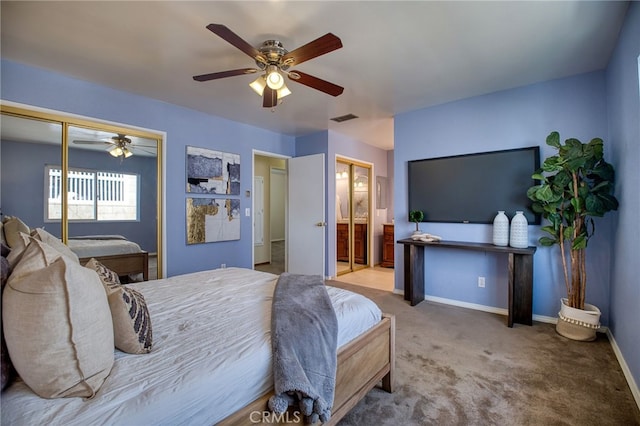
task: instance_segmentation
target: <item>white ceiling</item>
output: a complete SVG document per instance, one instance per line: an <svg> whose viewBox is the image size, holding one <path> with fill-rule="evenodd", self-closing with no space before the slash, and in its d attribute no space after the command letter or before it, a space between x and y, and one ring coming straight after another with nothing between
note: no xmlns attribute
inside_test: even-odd
<svg viewBox="0 0 640 426"><path fill-rule="evenodd" d="M243 2L199 1L137 2L127 1L15 2L1 1L1 53L3 58L64 73L75 77L289 135L302 135L328 128L374 146L393 149L393 118L396 114L481 94L606 68L629 2L567 1L499 1L495 2L369 1L281 1ZM296 69L345 87L344 93L336 98L293 82L288 85L293 93L274 112L261 106L261 100L248 86L256 75L244 75L206 82L194 82L193 75L255 66L252 59L205 28L208 23L222 23L252 45L259 46L265 39L279 39L289 51L330 32L341 38L344 47L299 65ZM338 124L328 119L350 113L361 118Z"/></svg>

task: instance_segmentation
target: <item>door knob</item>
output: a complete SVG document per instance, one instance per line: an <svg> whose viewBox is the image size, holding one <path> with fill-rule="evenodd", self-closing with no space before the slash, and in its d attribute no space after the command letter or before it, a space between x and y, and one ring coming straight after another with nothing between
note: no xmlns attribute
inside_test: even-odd
<svg viewBox="0 0 640 426"><path fill-rule="evenodd" d="M326 222L319 222L317 223L316 224L317 227L322 227L326 226Z"/></svg>

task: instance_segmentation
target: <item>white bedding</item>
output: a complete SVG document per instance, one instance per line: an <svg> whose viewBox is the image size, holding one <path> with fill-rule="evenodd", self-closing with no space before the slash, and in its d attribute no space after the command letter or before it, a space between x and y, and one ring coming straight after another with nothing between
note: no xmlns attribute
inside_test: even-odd
<svg viewBox="0 0 640 426"><path fill-rule="evenodd" d="M71 250L80 258L86 258L113 255L122 254L137 253L142 251L141 247L136 243L125 239L69 239L68 244Z"/></svg>
<svg viewBox="0 0 640 426"><path fill-rule="evenodd" d="M68 398L47 400L37 396L22 382L15 383L2 394L2 425L90 425L97 424L120 425L212 425L264 394L272 387L270 330L271 302L277 276L247 269L227 268L138 283L130 285L144 294L150 311L154 344L151 354L131 355L116 351L116 361L109 377L93 399ZM336 288L327 287L339 322L338 346L342 346L381 320L381 311L373 302L360 295Z"/></svg>

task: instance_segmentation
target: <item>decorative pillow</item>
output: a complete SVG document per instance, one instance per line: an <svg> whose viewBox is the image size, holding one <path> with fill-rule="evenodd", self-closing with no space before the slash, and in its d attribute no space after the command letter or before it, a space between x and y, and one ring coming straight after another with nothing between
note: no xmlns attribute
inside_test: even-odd
<svg viewBox="0 0 640 426"><path fill-rule="evenodd" d="M3 223L3 229L6 242L9 247L13 249L15 245L16 247L22 244L20 232L27 234L31 233L29 227L21 220L17 217L13 216L8 216Z"/></svg>
<svg viewBox="0 0 640 426"><path fill-rule="evenodd" d="M152 329L150 317L146 303L142 294L121 284L118 275L103 265L93 257L85 266L90 269L96 271L106 291L111 311L114 333L115 347L125 352L135 354L141 354L150 352L152 348Z"/></svg>
<svg viewBox="0 0 640 426"><path fill-rule="evenodd" d="M0 322L0 342L1 378L1 390L4 390L8 385L12 383L16 376L16 372L10 359L2 329L2 325ZM1 246L0 269L1 273L0 278L0 305L1 303L1 295L11 271L11 267L6 257L9 252L9 248L3 242Z"/></svg>
<svg viewBox="0 0 640 426"><path fill-rule="evenodd" d="M53 235L44 230L44 228L36 228L31 231L31 236L47 244L62 254L68 257L73 260L77 263L79 263L78 256L66 245L59 239Z"/></svg>
<svg viewBox="0 0 640 426"><path fill-rule="evenodd" d="M51 264L62 255L52 247L26 234L20 233L23 241L23 246L16 249L12 249L7 258L13 270L12 271L11 278L17 279L20 275L32 273L35 270L40 269ZM31 250L27 251L27 247L35 240L36 244ZM17 267L18 264L22 264L20 268ZM39 250L35 250L34 247L39 248ZM19 253L16 257L16 252Z"/></svg>
<svg viewBox="0 0 640 426"><path fill-rule="evenodd" d="M15 267L21 258L24 251L29 241L29 235L21 232L18 233L19 237L21 237L14 242L14 246L10 249L10 253L7 255L7 259L11 268Z"/></svg>
<svg viewBox="0 0 640 426"><path fill-rule="evenodd" d="M114 361L112 321L108 303L104 289L96 273L75 263L42 242L32 238L10 276L3 294L3 324L8 351L17 371L26 384L38 395L45 398L72 397L93 397L111 371Z"/></svg>

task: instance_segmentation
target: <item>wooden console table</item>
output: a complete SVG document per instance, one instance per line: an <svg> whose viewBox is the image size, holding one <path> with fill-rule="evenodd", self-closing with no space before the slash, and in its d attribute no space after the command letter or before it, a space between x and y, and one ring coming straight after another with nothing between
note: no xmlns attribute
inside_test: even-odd
<svg viewBox="0 0 640 426"><path fill-rule="evenodd" d="M508 254L508 287L509 291L508 298L508 326L512 327L514 322L532 326L533 256L537 247L530 247L522 249L510 247L496 246L492 244L451 241L430 242L416 241L409 238L396 241L404 246L404 297L413 307L425 299L424 266L424 247L461 249Z"/></svg>

